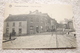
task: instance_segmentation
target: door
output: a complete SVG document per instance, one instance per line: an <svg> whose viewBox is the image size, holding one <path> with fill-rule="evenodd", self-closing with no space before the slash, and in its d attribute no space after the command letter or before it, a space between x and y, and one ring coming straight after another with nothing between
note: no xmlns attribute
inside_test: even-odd
<svg viewBox="0 0 80 53"><path fill-rule="evenodd" d="M12 35L15 36L16 34L14 27L12 30Z"/></svg>
<svg viewBox="0 0 80 53"><path fill-rule="evenodd" d="M39 27L36 27L36 32L39 33Z"/></svg>
<svg viewBox="0 0 80 53"><path fill-rule="evenodd" d="M19 32L20 36L22 33L22 29L20 27Z"/></svg>

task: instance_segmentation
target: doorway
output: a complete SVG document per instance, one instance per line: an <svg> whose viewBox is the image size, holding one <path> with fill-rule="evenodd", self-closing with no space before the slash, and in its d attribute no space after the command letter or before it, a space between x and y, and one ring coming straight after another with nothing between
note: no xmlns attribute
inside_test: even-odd
<svg viewBox="0 0 80 53"><path fill-rule="evenodd" d="M19 32L20 36L22 33L22 29L20 27Z"/></svg>
<svg viewBox="0 0 80 53"><path fill-rule="evenodd" d="M39 33L39 27L36 27L36 32Z"/></svg>
<svg viewBox="0 0 80 53"><path fill-rule="evenodd" d="M15 36L16 34L14 27L12 30L12 35Z"/></svg>

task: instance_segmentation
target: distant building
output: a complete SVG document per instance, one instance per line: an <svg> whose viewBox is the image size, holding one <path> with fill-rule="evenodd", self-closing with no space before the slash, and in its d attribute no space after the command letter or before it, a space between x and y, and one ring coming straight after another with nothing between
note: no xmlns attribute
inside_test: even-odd
<svg viewBox="0 0 80 53"><path fill-rule="evenodd" d="M68 21L67 26L68 29L74 29L73 25L73 21L71 20L72 21Z"/></svg>
<svg viewBox="0 0 80 53"><path fill-rule="evenodd" d="M24 34L22 35L27 34L33 34L45 32L50 31L52 26L55 27L56 20L51 18L52 17L48 17L50 16L46 13L37 12L39 11L37 10L33 12L29 11L31 12L29 14L15 15L9 15L8 17L4 22L4 34L9 33L17 32L16 33L16 35L21 35Z"/></svg>
<svg viewBox="0 0 80 53"><path fill-rule="evenodd" d="M55 30L54 31L57 29L57 24L58 24L56 20L55 19L51 19L51 30Z"/></svg>

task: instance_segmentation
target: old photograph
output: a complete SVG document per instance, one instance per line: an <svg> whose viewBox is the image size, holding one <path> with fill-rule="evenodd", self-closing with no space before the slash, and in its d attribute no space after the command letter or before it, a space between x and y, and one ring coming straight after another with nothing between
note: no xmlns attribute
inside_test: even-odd
<svg viewBox="0 0 80 53"><path fill-rule="evenodd" d="M4 20L3 35L2 47L3 49L14 48L30 48L28 49L33 48L76 48L77 44L76 46L76 34L74 21L74 17L72 7L71 5L63 4L16 4L12 3L14 4L6 4L5 7L5 13L4 17L5 16Z"/></svg>

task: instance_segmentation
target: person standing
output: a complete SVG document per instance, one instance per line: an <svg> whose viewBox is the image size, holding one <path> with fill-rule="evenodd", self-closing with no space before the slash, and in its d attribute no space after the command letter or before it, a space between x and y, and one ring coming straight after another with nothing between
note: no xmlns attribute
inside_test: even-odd
<svg viewBox="0 0 80 53"><path fill-rule="evenodd" d="M12 33L10 33L9 40L11 40Z"/></svg>

